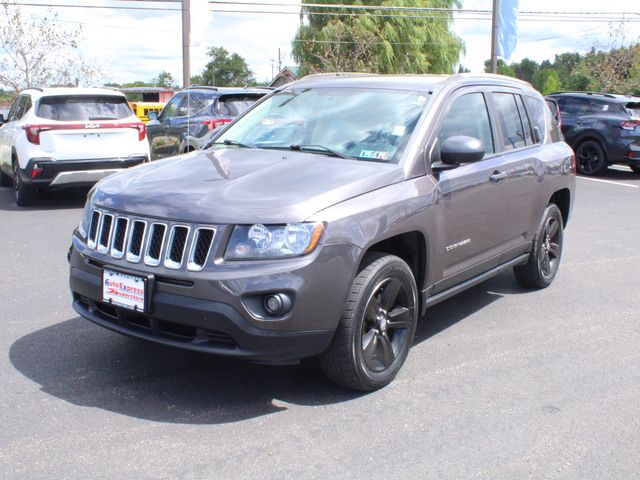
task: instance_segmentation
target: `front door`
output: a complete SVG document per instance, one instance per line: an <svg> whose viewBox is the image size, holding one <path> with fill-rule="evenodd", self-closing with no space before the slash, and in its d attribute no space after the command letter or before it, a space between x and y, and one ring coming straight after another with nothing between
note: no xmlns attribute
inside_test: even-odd
<svg viewBox="0 0 640 480"><path fill-rule="evenodd" d="M436 286L434 293L444 290L499 264L505 241L505 227L509 200L503 189L498 177L503 159L495 154L494 131L490 122L485 93L477 91L467 93L463 91L454 98L440 124L433 149L432 160L438 162L440 145L450 136L463 135L480 139L485 147L485 157L481 161L462 165L454 169L442 172L438 176L438 210L441 252L437 252L437 262L442 270L442 280Z"/></svg>

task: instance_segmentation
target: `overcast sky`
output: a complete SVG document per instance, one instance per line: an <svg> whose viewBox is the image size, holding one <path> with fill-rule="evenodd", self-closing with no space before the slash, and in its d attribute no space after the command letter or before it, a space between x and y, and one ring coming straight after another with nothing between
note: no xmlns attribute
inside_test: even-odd
<svg viewBox="0 0 640 480"><path fill-rule="evenodd" d="M169 71L181 83L182 74L181 45L181 17L179 11L52 7L61 24L69 28L79 24L83 26L85 41L83 47L86 56L94 59L102 65L105 72L105 81L126 82L136 80L150 80L163 70ZM291 42L300 21L297 11L300 0L251 0L255 3L270 3L289 4L291 7L259 6L211 5L212 11L208 18L196 25L204 33L195 40L200 40L201 46L192 48L192 74L200 73L206 61L206 46L221 46L244 57L259 81L271 79L272 69L277 69L279 48L283 65L292 65ZM608 34L611 24L591 21L526 21L522 17L519 22L519 38L512 60L517 61L527 56L538 61L553 59L555 54L571 51L585 52L595 44L609 45ZM520 11L553 12L600 12L600 18L607 12L631 12L626 27L626 40L638 40L640 36L640 0L520 0ZM458 14L454 28L455 32L462 37L466 45L466 53L460 63L475 72L482 72L484 60L490 55L490 17L469 19L469 14ZM180 4L165 2L129 2L118 0L59 0L52 2L29 0L29 3L52 3L56 4L178 9ZM491 10L492 0L464 0L463 9ZM278 11L282 13L232 13L228 10ZM23 7L30 12L42 15L47 11L41 7Z"/></svg>

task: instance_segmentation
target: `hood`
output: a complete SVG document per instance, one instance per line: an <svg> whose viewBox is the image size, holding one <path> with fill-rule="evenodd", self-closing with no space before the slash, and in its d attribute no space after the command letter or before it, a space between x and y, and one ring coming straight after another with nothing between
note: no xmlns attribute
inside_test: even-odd
<svg viewBox="0 0 640 480"><path fill-rule="evenodd" d="M348 199L402 180L404 170L396 165L336 158L324 155L292 151L233 148L198 151L164 160L152 162L108 177L97 184L93 201L97 205L138 215L182 220L197 223L288 223L304 221L316 212Z"/></svg>

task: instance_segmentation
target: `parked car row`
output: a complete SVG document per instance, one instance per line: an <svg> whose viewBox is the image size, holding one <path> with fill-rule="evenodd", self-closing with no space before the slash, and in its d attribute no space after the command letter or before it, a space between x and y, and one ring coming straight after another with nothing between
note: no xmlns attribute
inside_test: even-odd
<svg viewBox="0 0 640 480"><path fill-rule="evenodd" d="M0 115L0 186L12 186L18 206L30 205L38 192L44 189L91 185L110 174L154 159L187 152L202 147L216 128L227 123L269 91L265 89L239 89L207 87L197 87L178 92L159 114L153 110L146 112L152 121L145 125L134 113L124 94L110 89L86 88L30 88L20 93L13 103L6 118Z"/></svg>

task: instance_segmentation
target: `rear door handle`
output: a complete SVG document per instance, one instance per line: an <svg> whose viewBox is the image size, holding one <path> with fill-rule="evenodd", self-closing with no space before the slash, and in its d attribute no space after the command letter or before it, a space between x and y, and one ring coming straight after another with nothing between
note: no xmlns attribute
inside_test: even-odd
<svg viewBox="0 0 640 480"><path fill-rule="evenodd" d="M504 179L507 178L508 174L505 172L501 172L496 170L490 177L490 180L493 182L499 182L499 181Z"/></svg>

